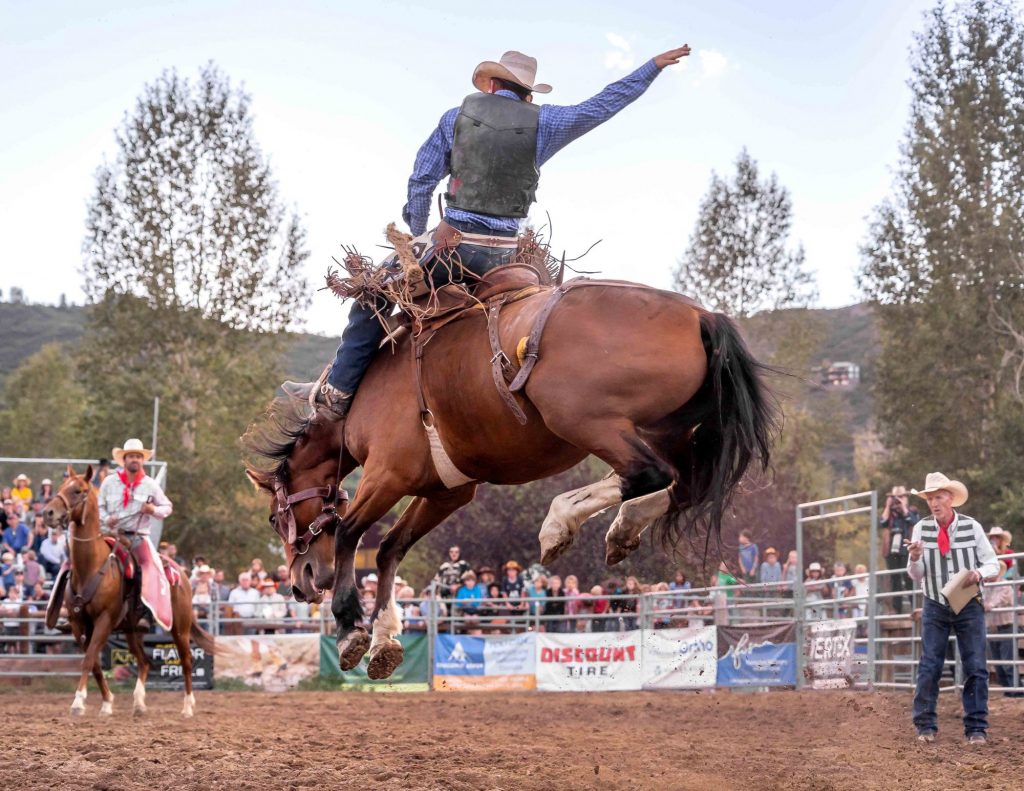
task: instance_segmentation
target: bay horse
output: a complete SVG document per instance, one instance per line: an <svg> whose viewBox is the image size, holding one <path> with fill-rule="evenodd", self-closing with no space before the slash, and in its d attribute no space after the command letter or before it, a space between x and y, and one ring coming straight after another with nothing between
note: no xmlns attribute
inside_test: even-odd
<svg viewBox="0 0 1024 791"><path fill-rule="evenodd" d="M138 675L133 698L133 711L137 716L146 713L145 683L149 670L137 614L128 595L128 582L112 548L101 534L97 491L91 484L93 469L90 464L80 477L68 465L68 476L53 499L44 506L44 514L47 525L68 524L70 572L65 595L69 622L76 641L84 650L80 678L70 712L72 716L84 715L89 672L94 675L103 699L99 714L106 717L112 714L113 696L100 665L100 653L114 630L123 632L137 663ZM215 653L215 639L193 621L191 589L187 574L182 573L178 584L171 586L172 616L171 634L181 661L185 686L185 696L182 715L187 718L194 715L195 699L192 689L192 659L190 637L205 651Z"/></svg>
<svg viewBox="0 0 1024 791"><path fill-rule="evenodd" d="M393 582L400 561L416 541L473 498L479 482L513 485L553 476L593 454L613 468L606 479L555 498L539 533L543 562L550 562L567 548L586 519L610 507L622 504L606 538L608 564L616 563L639 545L641 532L652 523L655 537L673 545L682 533L699 527L716 536L731 496L753 461L767 468L779 417L774 399L762 380L764 369L749 353L734 323L723 314L709 312L682 295L628 283L579 279L564 284L556 307L551 287L503 305L496 328L501 351L512 361L543 312L546 321L531 376L516 399L527 419L521 425L495 387L486 311L473 311L440 329L421 348L421 381L417 381L413 334L407 333L379 352L359 388L343 427L318 417L290 421L284 404L273 403L265 420L250 427L242 443L251 452L277 462L273 469L246 468L252 482L273 496L270 520L283 542L296 598L317 601L331 587L341 669L352 669L369 649L369 677L387 678L401 661L400 616L393 599ZM365 531L406 495L414 498L380 543L372 639L359 624L363 616L355 578L354 555ZM427 425L433 425L452 465L464 474L465 484L446 486L431 453ZM339 496L340 481L360 464L364 472L351 503L345 508ZM333 532L333 544L316 539Z"/></svg>

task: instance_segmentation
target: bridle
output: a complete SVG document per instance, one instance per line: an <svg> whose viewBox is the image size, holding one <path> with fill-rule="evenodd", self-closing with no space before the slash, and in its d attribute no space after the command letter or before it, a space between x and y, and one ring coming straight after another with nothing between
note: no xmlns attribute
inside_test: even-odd
<svg viewBox="0 0 1024 791"><path fill-rule="evenodd" d="M64 505L66 514L66 522L69 526L72 521L81 525L81 517L76 519L73 512L77 508L81 507L84 515L84 507L88 500L89 493L88 488L84 493L80 493L80 499L73 505L67 496L61 491L56 492L53 499L57 499ZM88 541L92 541L103 538L101 536L91 536L87 538L81 538L74 536L69 528L68 536L71 540L83 542Z"/></svg>
<svg viewBox="0 0 1024 791"><path fill-rule="evenodd" d="M292 547L296 557L306 554L314 541L326 531L333 532L340 518L337 506L349 500L348 492L339 485L332 485L308 488L293 494L288 494L283 483L275 479L274 490L277 505L274 526L275 530L284 542ZM297 535L297 527L293 507L297 503L319 498L323 501L321 513L313 520L301 536Z"/></svg>

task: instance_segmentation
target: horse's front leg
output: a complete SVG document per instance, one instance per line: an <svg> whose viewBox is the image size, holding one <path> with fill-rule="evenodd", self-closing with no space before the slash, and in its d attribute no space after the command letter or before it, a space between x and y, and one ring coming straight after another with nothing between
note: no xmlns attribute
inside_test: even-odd
<svg viewBox="0 0 1024 791"><path fill-rule="evenodd" d="M395 638L402 631L402 615L394 595L394 580L401 561L414 543L439 524L453 512L473 499L476 489L476 484L463 486L431 498L418 497L413 500L383 540L378 551L377 562L379 579L376 597L368 677L374 679L388 678L401 663L404 656L403 648Z"/></svg>
<svg viewBox="0 0 1024 791"><path fill-rule="evenodd" d="M355 555L361 536L401 498L401 492L385 478L365 472L355 495L337 529L335 536L335 572L331 608L337 624L336 636L340 670L345 671L355 668L370 647L370 636L362 626L363 610L355 575Z"/></svg>

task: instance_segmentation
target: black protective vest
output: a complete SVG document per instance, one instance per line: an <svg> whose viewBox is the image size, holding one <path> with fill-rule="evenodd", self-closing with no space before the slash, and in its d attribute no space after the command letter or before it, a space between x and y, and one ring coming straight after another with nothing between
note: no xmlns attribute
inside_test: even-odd
<svg viewBox="0 0 1024 791"><path fill-rule="evenodd" d="M526 217L535 198L540 175L536 165L536 148L539 108L530 103L493 94L478 93L465 97L456 120L450 161L451 175L445 196L448 206L480 214L521 218Z"/></svg>

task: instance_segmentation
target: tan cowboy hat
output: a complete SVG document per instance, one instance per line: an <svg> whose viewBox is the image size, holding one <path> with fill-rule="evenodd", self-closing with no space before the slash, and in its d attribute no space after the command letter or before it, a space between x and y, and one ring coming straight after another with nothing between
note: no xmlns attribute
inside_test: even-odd
<svg viewBox="0 0 1024 791"><path fill-rule="evenodd" d="M550 93L553 86L541 83L535 83L537 68L537 60L520 52L514 50L505 52L498 62L490 61L484 61L475 68L472 79L473 85L482 92L487 92L490 78L499 78L516 84L536 93Z"/></svg>
<svg viewBox="0 0 1024 791"><path fill-rule="evenodd" d="M940 472L934 472L927 475L924 488L920 490L912 489L911 493L920 497L942 490L949 491L953 496L952 507L956 508L964 504L968 499L968 489L962 482L950 479L944 474Z"/></svg>
<svg viewBox="0 0 1024 791"><path fill-rule="evenodd" d="M17 476L14 480L14 483L18 483L21 481L25 481L26 484L31 484L31 479L26 475L22 473Z"/></svg>
<svg viewBox="0 0 1024 791"><path fill-rule="evenodd" d="M144 448L142 441L137 438L130 438L124 443L124 447L115 447L112 451L112 459L119 465L123 465L124 456L129 453L137 453L143 455L143 461L148 461L152 455L152 451Z"/></svg>

